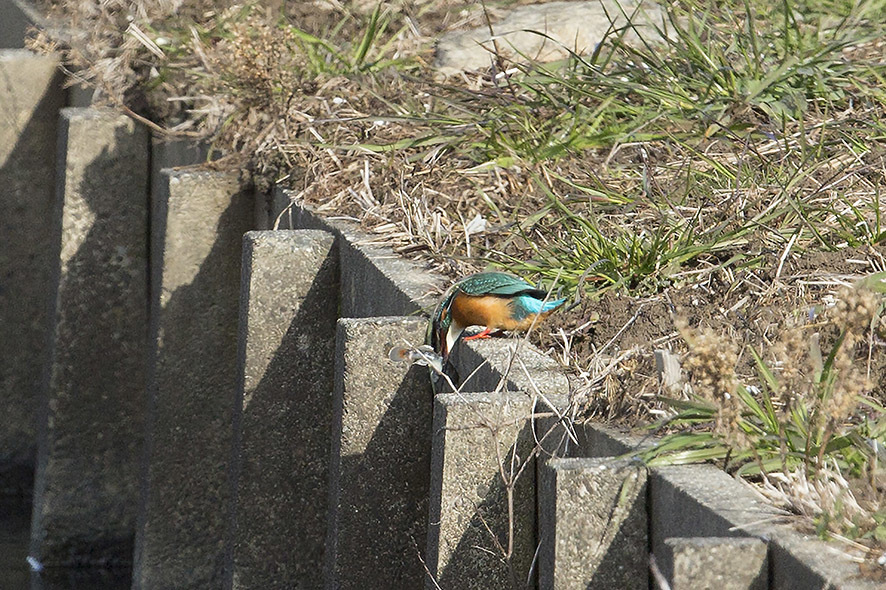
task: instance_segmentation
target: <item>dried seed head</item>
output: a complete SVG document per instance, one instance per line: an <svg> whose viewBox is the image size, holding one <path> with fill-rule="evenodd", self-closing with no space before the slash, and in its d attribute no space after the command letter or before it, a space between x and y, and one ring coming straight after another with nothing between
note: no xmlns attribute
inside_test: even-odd
<svg viewBox="0 0 886 590"><path fill-rule="evenodd" d="M871 321L878 308L880 301L877 295L869 289L863 287L847 288L841 290L837 295L837 302L832 313L833 322L839 327L855 334L861 334L870 327Z"/></svg>
<svg viewBox="0 0 886 590"><path fill-rule="evenodd" d="M735 372L738 356L735 344L710 330L698 330L689 328L684 319L676 322L680 333L689 345L690 351L685 363L685 368L691 376L694 391L715 404L717 408L717 416L714 430L724 438L727 443L733 446L747 446L748 439L742 427L741 404L737 396L738 381Z"/></svg>
<svg viewBox="0 0 886 590"><path fill-rule="evenodd" d="M879 307L880 299L875 293L865 287L843 288L837 295L838 299L831 315L831 323L844 334L843 340L834 346L840 346L835 353L829 376L824 376L820 393L823 413L829 424L834 425L844 422L856 408L858 396L870 389L871 384L867 378L856 366L854 361L856 344L860 341L862 335L870 328L872 320Z"/></svg>

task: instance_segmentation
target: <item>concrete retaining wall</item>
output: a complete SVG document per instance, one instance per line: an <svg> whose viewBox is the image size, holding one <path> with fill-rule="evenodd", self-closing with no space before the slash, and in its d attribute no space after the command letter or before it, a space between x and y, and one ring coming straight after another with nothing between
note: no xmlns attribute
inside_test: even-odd
<svg viewBox="0 0 886 590"><path fill-rule="evenodd" d="M426 324L420 317L339 319L336 343L336 364L333 408L328 521L324 587L330 590L381 587L404 590L421 586L424 575L418 548L425 539L427 527L432 398L427 369L393 362L386 356L393 345L423 340Z"/></svg>
<svg viewBox="0 0 886 590"><path fill-rule="evenodd" d="M19 49L24 47L24 42L27 30L32 25L33 10L25 3L18 0L3 0L0 4L0 49L12 48L13 49Z"/></svg>
<svg viewBox="0 0 886 590"><path fill-rule="evenodd" d="M147 210L148 166L148 134L127 117L108 111L74 108L61 110L56 211L48 221L53 244L58 244L53 275L55 297L49 333L49 361L41 412L41 434L35 481L31 553L43 563L57 565L130 562L138 493L138 464L142 451L143 431L148 279Z"/></svg>
<svg viewBox="0 0 886 590"><path fill-rule="evenodd" d="M490 588L649 587L648 548L673 587L874 588L845 554L773 521L774 512L725 474L710 466L647 469L621 455L649 442L592 424L579 425L570 439L555 416L565 405L568 382L552 361L525 343L499 339L459 344L453 356L464 386L431 399L426 369L389 364L388 347L422 340L424 319L447 281L375 244L346 222L329 222L290 202L284 191L256 204L238 174L170 168L200 159L205 152L153 145L151 252L148 256L148 136L130 120L107 111L62 110L55 216L46 213L46 198L34 200L33 216L51 226L49 256L33 258L34 273L52 278L53 313L42 321L35 306L30 320L0 316L38 356L48 359L42 404L16 397L21 416L41 413L31 555L48 565L125 563L134 555L133 588ZM44 182L53 164L16 155L46 153L46 146L6 155L6 186ZM1 450L6 464L32 462L33 431L4 429ZM5 145L21 145L29 117L16 115L16 131ZM739 562L748 578L724 580L723 568ZM243 234L276 220L289 230ZM59 104L39 98L39 88L28 103L52 111ZM20 372L13 378L32 383L36 377Z"/></svg>
<svg viewBox="0 0 886 590"><path fill-rule="evenodd" d="M535 587L535 573L532 566L536 549L535 462L532 452L534 441L532 424L533 398L521 392L498 392L494 393L438 394L435 399L432 451L429 523L426 561L429 569L429 578L424 588L430 590L437 587L472 589Z"/></svg>
<svg viewBox="0 0 886 590"><path fill-rule="evenodd" d="M230 464L237 377L237 327L239 308L242 235L252 228L253 197L237 173L164 170L154 192L152 231L151 359L149 365L147 446L143 468L142 503L135 557L134 586L147 589L220 587L223 576L225 536L230 496L228 473Z"/></svg>
<svg viewBox="0 0 886 590"><path fill-rule="evenodd" d="M58 260L58 245L48 227L53 215L56 185L55 179L58 112L65 102L57 59L47 56L38 56L24 50L0 50L0 326L3 334L18 336L0 338L0 413L3 417L0 426L0 492L30 489L36 452L37 410L45 354L51 291L51 270Z"/></svg>
<svg viewBox="0 0 886 590"><path fill-rule="evenodd" d="M544 590L600 588L643 589L648 587L647 472L642 464L623 459L552 458L540 469L539 486L540 589Z"/></svg>
<svg viewBox="0 0 886 590"><path fill-rule="evenodd" d="M306 230L302 231L250 232L244 238L238 369L240 378L235 426L235 462L232 480L236 503L231 524L230 573L227 580L235 589L314 588L321 587L327 515L327 485L333 409L332 393L335 358L335 332L338 315L338 253L331 233Z"/></svg>

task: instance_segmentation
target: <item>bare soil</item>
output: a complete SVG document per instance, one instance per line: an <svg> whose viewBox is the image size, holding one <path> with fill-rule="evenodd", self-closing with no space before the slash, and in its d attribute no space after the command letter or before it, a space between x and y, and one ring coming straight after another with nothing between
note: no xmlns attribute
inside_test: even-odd
<svg viewBox="0 0 886 590"><path fill-rule="evenodd" d="M586 378L574 381L574 394L584 406L585 415L633 425L646 422L659 412L658 396L674 393L661 391L654 353L655 349L665 349L677 354L684 354L688 348L675 327L675 317L684 318L690 327L708 328L742 348L737 374L746 385L760 382L748 346L764 355L787 327L806 325L810 334L819 330L821 316L834 301L833 296L836 287L850 284L875 270L872 260L881 260L886 249L843 249L838 252L814 252L786 259L777 279L779 260L777 255L767 255L759 268L728 280L713 276L705 285L673 286L652 297L631 297L619 292L605 292L598 296L585 298L576 306L554 315L532 336L536 345L561 359L568 342L573 374L587 372ZM859 363L863 363L872 386L872 396L882 403L886 400L886 358L883 354L883 344L876 330L855 354ZM605 380L588 386L595 371L608 371ZM822 336L823 346L833 340L837 334L825 332ZM627 356L614 367L607 366L621 355Z"/></svg>

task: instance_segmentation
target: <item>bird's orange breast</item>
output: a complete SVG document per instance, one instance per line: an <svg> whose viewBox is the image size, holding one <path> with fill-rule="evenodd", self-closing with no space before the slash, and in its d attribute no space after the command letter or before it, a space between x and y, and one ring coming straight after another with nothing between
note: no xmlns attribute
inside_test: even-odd
<svg viewBox="0 0 886 590"><path fill-rule="evenodd" d="M513 330L518 328L518 323L511 316L510 299L488 295L474 296L458 293L453 301L451 311L453 321L464 327L476 325L485 326L492 330Z"/></svg>

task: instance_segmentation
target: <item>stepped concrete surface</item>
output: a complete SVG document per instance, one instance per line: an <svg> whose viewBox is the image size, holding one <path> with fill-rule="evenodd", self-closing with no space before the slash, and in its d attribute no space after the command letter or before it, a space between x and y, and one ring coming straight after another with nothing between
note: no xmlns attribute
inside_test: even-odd
<svg viewBox="0 0 886 590"><path fill-rule="evenodd" d="M151 590L221 587L224 568L224 542L230 496L228 469L230 464L237 377L237 335L242 237L252 226L253 197L237 173L166 170L153 195L151 251L152 255L148 435L132 586Z"/></svg>
<svg viewBox="0 0 886 590"><path fill-rule="evenodd" d="M656 442L653 437L645 436L622 432L610 426L588 421L580 424L576 424L574 430L577 441L577 446L572 446L565 456L576 457L608 457L624 455L650 446Z"/></svg>
<svg viewBox="0 0 886 590"><path fill-rule="evenodd" d="M664 27L667 19L658 3L649 0L638 2L631 0L596 0L588 2L553 2L518 6L495 22L467 31L456 31L445 34L437 43L435 65L440 74L451 75L464 70L489 69L497 52L506 59L520 61L532 60L545 62L569 58L572 52L579 54L590 54L607 38L621 38L625 43L637 45L643 40L650 43L661 42L663 36L656 30Z"/></svg>
<svg viewBox="0 0 886 590"><path fill-rule="evenodd" d="M748 488L740 485L726 473L711 465L685 465L653 468L649 477L652 549L665 576L671 580L672 574L669 568L669 550L664 540L673 537L731 537L756 536L769 541L769 588L776 590L803 588L867 589L882 588L881 584L860 576L857 564L847 557L846 546L823 542L812 536L802 534L790 525L784 513L763 502Z"/></svg>
<svg viewBox="0 0 886 590"><path fill-rule="evenodd" d="M162 137L152 136L151 145L151 187L159 187L165 180L161 175L162 170L187 167L206 163L209 149L207 145L189 140L171 140Z"/></svg>
<svg viewBox="0 0 886 590"><path fill-rule="evenodd" d="M669 563L668 570L672 572L671 590L695 590L701 588L710 588L720 590L766 590L768 586L767 544L762 540L754 538L739 538L698 537L694 538L671 538L664 540L669 553Z"/></svg>
<svg viewBox="0 0 886 590"><path fill-rule="evenodd" d="M342 274L341 279L342 292L341 317L377 317L416 314L422 310L429 316L448 282L442 276L429 272L421 265L398 256L390 248L381 246L367 234L358 230L354 224L341 220L325 219L306 208L291 203L289 191L278 189L275 193L271 204L270 217L272 224L276 221L280 229L317 229L334 233L341 241L340 250Z"/></svg>
<svg viewBox="0 0 886 590"><path fill-rule="evenodd" d="M415 262L402 259L390 249L376 244L372 237L347 221L323 218L306 207L292 203L290 191L277 189L268 204L268 223L284 228L300 228L319 229L333 233L341 240L342 274L342 317L368 317L411 314L421 311L429 316L450 281L442 276L428 271ZM546 396L568 391L568 380L559 365L530 344L516 339L491 338L486 340L459 342L452 353L452 361L462 379L466 379L474 370L478 369L469 382L459 388L463 391L483 392L499 390L503 375L507 375L506 389L533 393L537 389ZM516 345L520 361L511 364L512 351Z"/></svg>
<svg viewBox="0 0 886 590"><path fill-rule="evenodd" d="M621 590L648 589L648 551L646 497L647 471L642 463L618 459L552 458L539 467L539 590L583 590L587 588L617 588Z"/></svg>
<svg viewBox="0 0 886 590"><path fill-rule="evenodd" d="M651 468L649 479L649 498L651 545L659 566L667 579L671 578L671 552L664 540L671 537L728 537L736 539L763 538L769 541L770 588L829 587L847 589L872 589L878 587L877 582L860 577L858 566L839 544L827 543L797 531L784 514L761 500L749 489L716 467L708 464ZM567 443L566 456L608 457L627 454L655 443L654 437L623 433L611 427L588 422L574 427L579 444Z"/></svg>
<svg viewBox="0 0 886 590"><path fill-rule="evenodd" d="M431 576L424 586L429 590L439 587L472 590L522 588L535 577L530 568L536 551L536 525L534 440L531 426L533 402L532 397L520 392L438 394L435 398L432 440L431 481L428 539L425 560ZM509 495L513 500L509 511ZM507 562L502 558L509 553Z"/></svg>
<svg viewBox="0 0 886 590"><path fill-rule="evenodd" d="M374 316L428 313L449 281L399 257L379 239L342 220L325 220L280 191L256 204L235 175L181 170L148 176L147 133L126 117L96 109L62 110L58 161L47 160L61 94L45 59L19 51L0 54L0 241L12 236L31 252L0 247L0 281L14 278L16 293L0 282L0 317L20 348L0 351L7 364L17 355L47 366L40 381L39 428L31 539L32 556L48 565L126 565L137 533L134 589L270 587L287 564L330 536L335 551L327 562L332 585L356 579L366 588L384 567L382 587L414 587L421 531L428 528L424 560L434 579L426 588L532 588L539 568L543 584L574 566L558 557L587 551L585 531L568 547L569 530L620 519L635 523L626 507L634 491L629 462L596 459L597 472L587 475L584 460L555 459L537 471L533 457L557 450L565 435L557 425L549 447L537 448L534 440L555 419L546 404L569 387L554 363L529 347L511 362L512 339L460 344L452 356L463 377L480 368L461 393L439 395L434 399L430 471L417 466L429 460L427 446L405 444L427 433L427 392L402 383L426 378L426 368L386 366L387 327ZM715 571L735 559L769 573L770 588L875 588L882 584L862 577L848 546L824 543L797 531L785 516L713 466L650 468L646 485L651 549L675 587L722 585ZM322 229L335 237L301 233L314 254L282 254L259 234L248 237L242 340L236 353L241 234L255 225L270 226L272 218L284 227ZM590 423L573 428L578 440L558 453L616 457L651 442ZM1 464L29 464L28 427L7 429L29 410L1 390L7 420L0 429ZM0 2L0 43L20 43L29 8L22 0ZM42 298L23 278L46 255L48 312L28 318L24 303ZM585 488L603 497L603 507L580 506L594 516L567 523L560 516ZM287 587L317 587L325 582L320 549L309 556L312 577L285 578ZM195 161L170 147L154 145L153 170ZM326 360L336 314L367 319L343 321L339 361ZM320 405L290 399L293 375L313 373L305 387ZM400 319L398 337L417 345L421 320ZM154 185L153 254L148 257L147 184ZM17 337L30 327L48 331L43 351ZM536 513L545 531L555 530L554 543L537 555ZM289 289L285 272L304 267L317 278ZM608 527L601 534L610 552L628 547L617 537L641 534L627 525L607 544ZM24 231L4 224L33 214L14 208L25 202L39 209ZM332 446L336 484L327 491L322 474ZM10 377L4 364L0 386L18 378L23 396L35 375ZM47 208L46 191L57 168L56 202ZM301 315L326 323L301 333ZM334 497L331 526L322 521L330 494ZM138 502L137 463L142 455L142 502ZM511 504L506 482L519 471ZM428 472L428 500L416 495ZM232 479L238 481L239 504L234 512ZM603 464L616 475L597 482ZM373 555L357 554L356 547L373 546ZM337 361L342 375L337 387L332 376ZM294 525L293 513L314 523ZM429 519L417 518L427 500ZM298 472L300 460L315 471Z"/></svg>
<svg viewBox="0 0 886 590"><path fill-rule="evenodd" d="M42 374L47 355L46 350L52 271L58 263L58 244L52 233L44 230L53 215L55 200L55 180L58 110L63 107L64 97L57 57L39 56L24 50L0 50L0 334L0 416L0 492L31 489L37 442L37 412Z"/></svg>
<svg viewBox="0 0 886 590"><path fill-rule="evenodd" d="M420 549L427 536L428 498L433 399L427 367L392 362L387 355L393 346L422 341L427 323L423 318L389 317L339 320L336 342L336 369L330 490L325 589L385 588L409 590L421 587L425 576Z"/></svg>
<svg viewBox="0 0 886 590"><path fill-rule="evenodd" d="M60 121L57 208L50 222L54 243L61 245L54 281L56 288L51 334L51 352L36 474L32 524L31 555L46 565L61 565L130 562L138 493L138 462L142 452L147 314L147 246L148 134L131 119L110 111L87 109L62 109Z"/></svg>
<svg viewBox="0 0 886 590"><path fill-rule="evenodd" d="M328 459L331 440L333 374L338 289L338 258L331 233L300 229L296 231L253 231L244 236L240 311L238 408L235 420L235 448L237 452L233 476L236 498L233 539L230 588L259 590L317 588L322 585L322 567L326 528Z"/></svg>
<svg viewBox="0 0 886 590"><path fill-rule="evenodd" d="M521 338L496 338L468 341L460 340L453 349L451 358L460 382L459 389L463 392L479 392L503 390L524 391L530 394L539 393L547 397L559 395L569 391L569 382L561 367L552 359Z"/></svg>

